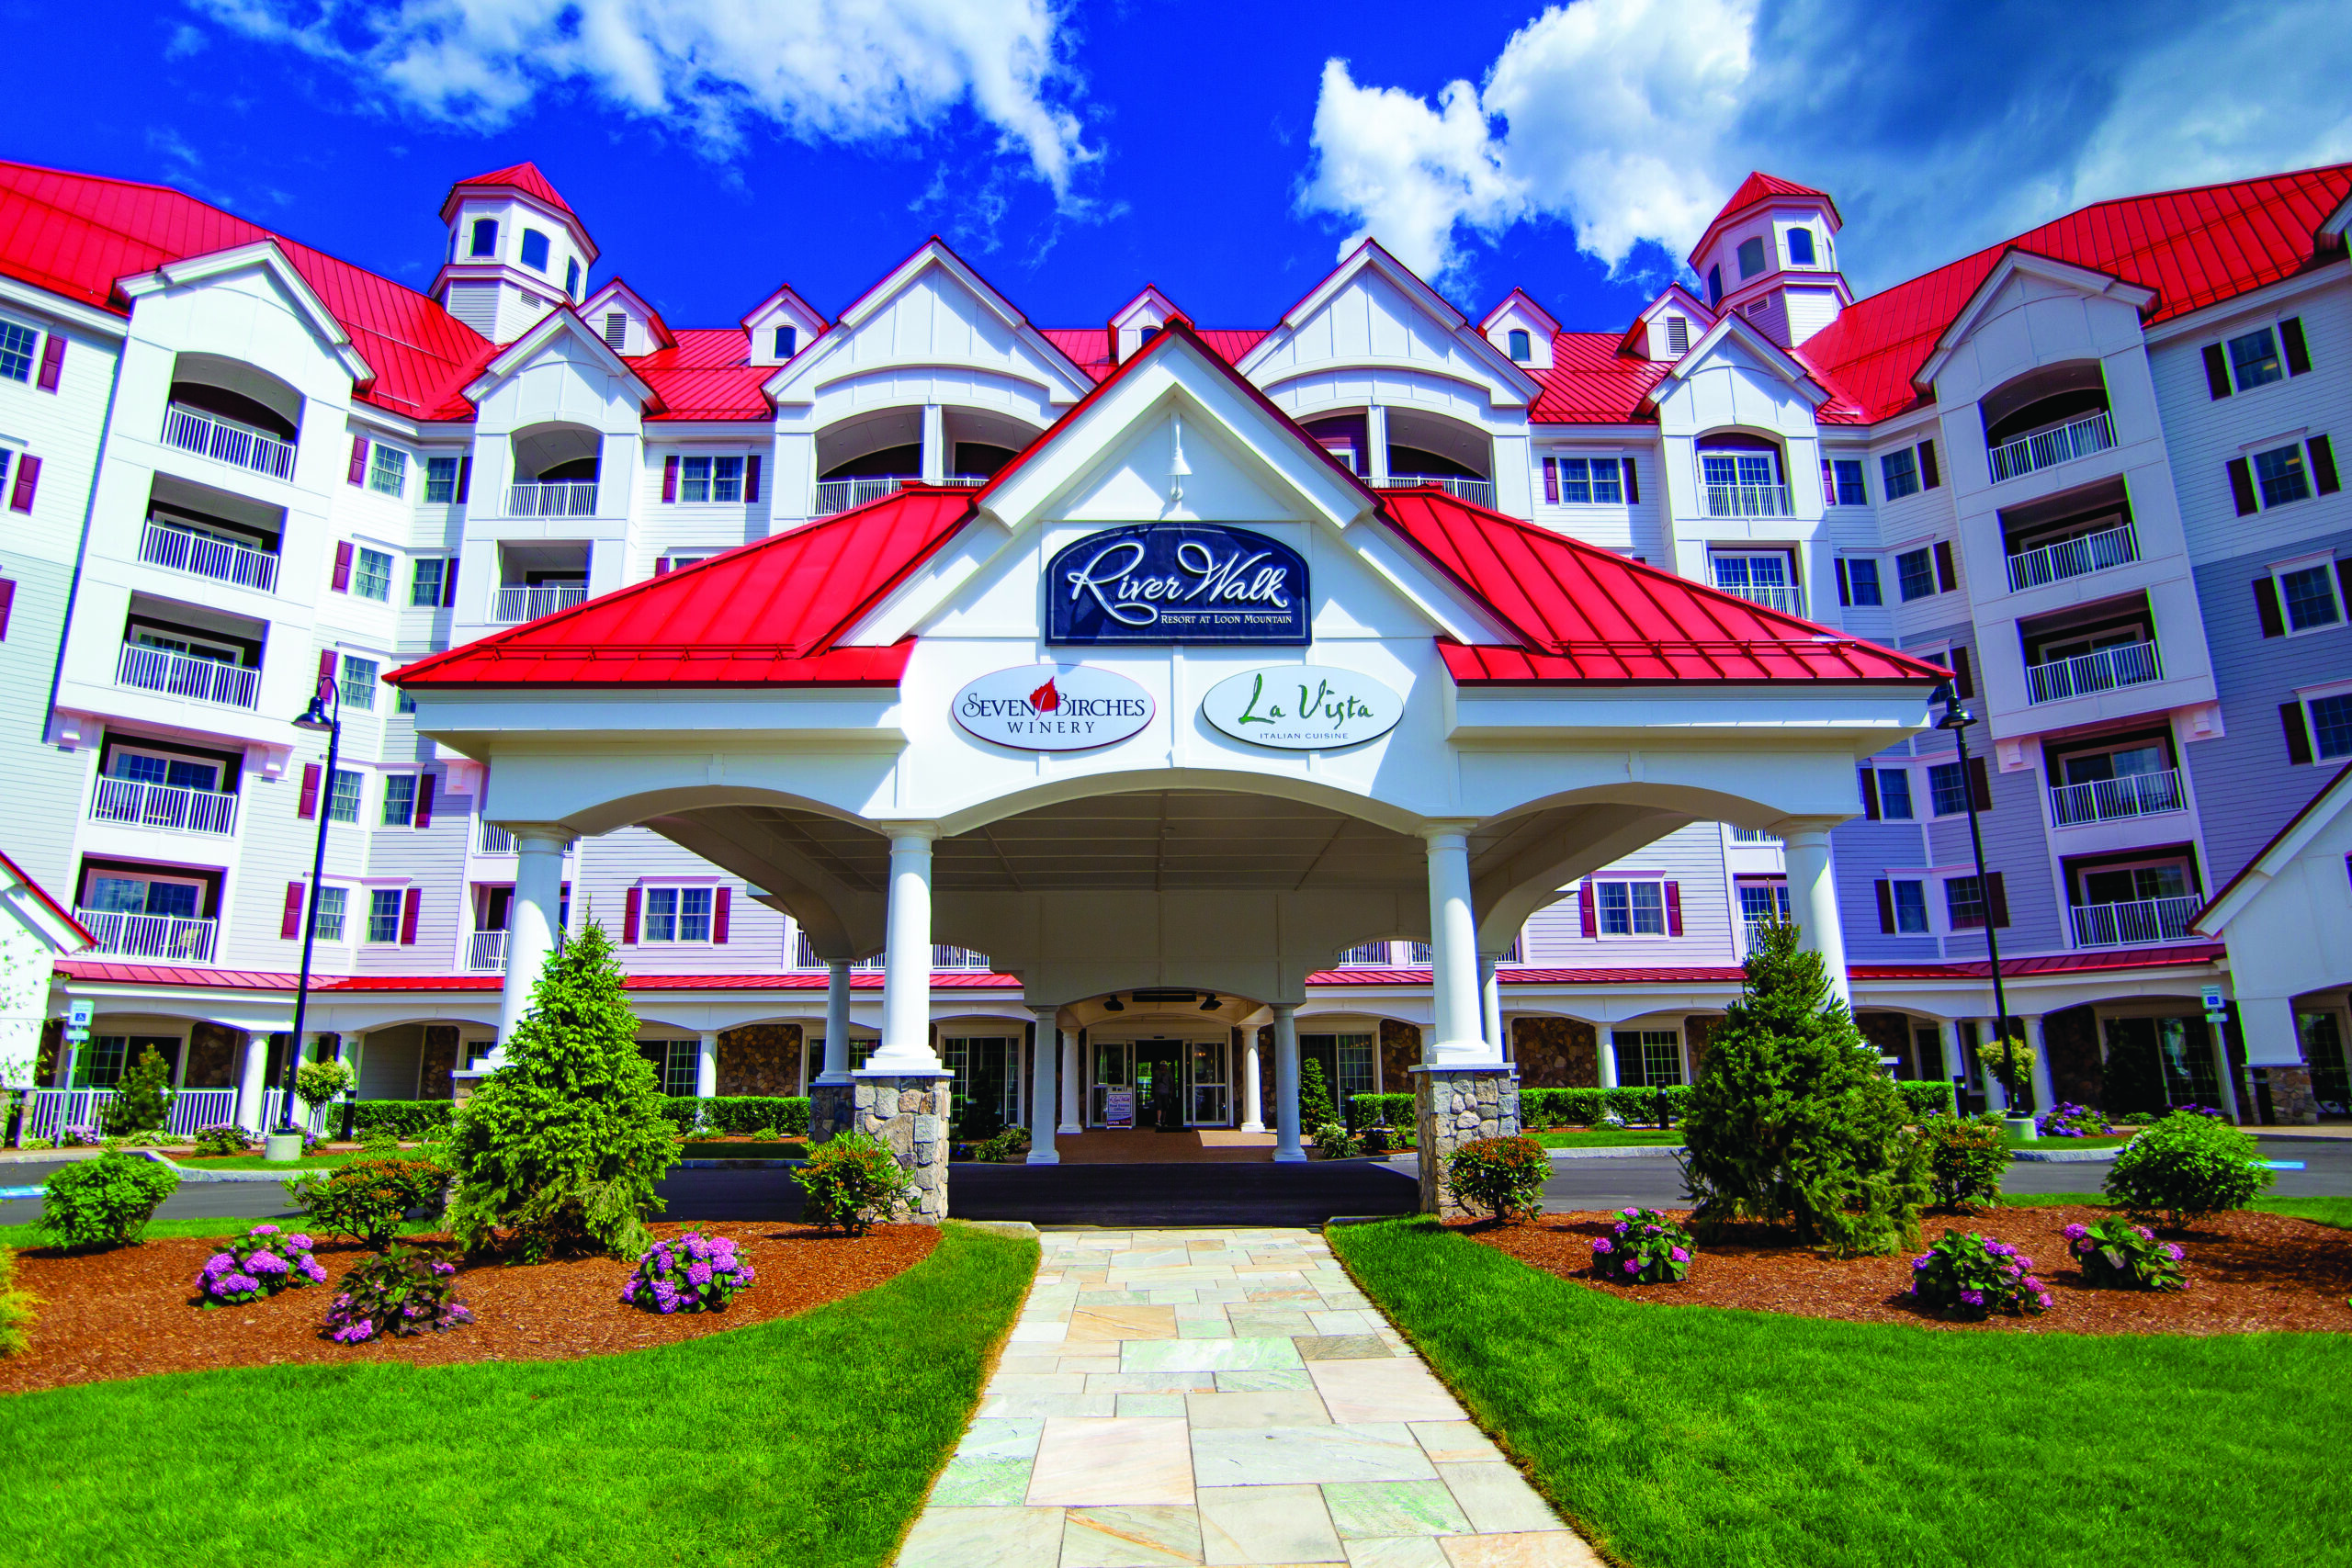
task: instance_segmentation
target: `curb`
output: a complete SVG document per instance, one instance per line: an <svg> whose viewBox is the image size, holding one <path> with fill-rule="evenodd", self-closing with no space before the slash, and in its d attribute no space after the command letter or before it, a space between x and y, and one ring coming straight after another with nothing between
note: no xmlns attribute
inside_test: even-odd
<svg viewBox="0 0 2352 1568"><path fill-rule="evenodd" d="M1547 1154L1553 1160L1633 1158L1673 1158L1682 1152L1683 1145L1650 1145L1593 1147L1589 1148L1548 1148Z"/></svg>
<svg viewBox="0 0 2352 1568"><path fill-rule="evenodd" d="M300 1168L291 1168L283 1171L211 1170L182 1166L152 1148L128 1151L174 1170L184 1183L283 1182L288 1177L309 1173Z"/></svg>
<svg viewBox="0 0 2352 1568"><path fill-rule="evenodd" d="M2033 1163L2112 1163L2124 1145L2111 1147L2075 1150L2046 1150L2011 1149L2009 1156L2012 1161Z"/></svg>
<svg viewBox="0 0 2352 1568"><path fill-rule="evenodd" d="M1035 1224L1023 1221L955 1220L950 1216L952 1222L982 1232L1034 1241L1040 1241L1040 1231Z"/></svg>

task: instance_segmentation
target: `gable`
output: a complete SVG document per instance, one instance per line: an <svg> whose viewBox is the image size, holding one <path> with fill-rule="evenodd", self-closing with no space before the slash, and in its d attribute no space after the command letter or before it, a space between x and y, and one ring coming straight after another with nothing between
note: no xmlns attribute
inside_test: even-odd
<svg viewBox="0 0 2352 1568"><path fill-rule="evenodd" d="M1726 317L1677 363L1651 394L1663 434L1690 434L1730 425L1808 434L1815 425L1814 411L1826 400L1826 393L1772 345L1735 317Z"/></svg>

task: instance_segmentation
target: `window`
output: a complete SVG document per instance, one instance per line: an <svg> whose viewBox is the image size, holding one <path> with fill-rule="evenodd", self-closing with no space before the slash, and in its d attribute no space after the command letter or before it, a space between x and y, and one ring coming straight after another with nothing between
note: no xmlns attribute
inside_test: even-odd
<svg viewBox="0 0 2352 1568"><path fill-rule="evenodd" d="M417 775L404 773L387 774L384 781L384 799L380 820L384 826L406 827L411 824L414 813L417 787Z"/></svg>
<svg viewBox="0 0 2352 1568"><path fill-rule="evenodd" d="M1850 603L1857 606L1878 606L1883 604L1883 598L1879 562L1872 558L1849 558L1844 562Z"/></svg>
<svg viewBox="0 0 2352 1568"><path fill-rule="evenodd" d="M2256 454L2252 463L2262 506L2266 509L2308 499L2312 492L2301 446L2290 445Z"/></svg>
<svg viewBox="0 0 2352 1568"><path fill-rule="evenodd" d="M333 821L356 824L359 818L363 783L360 772L337 768L334 772L327 803L327 816Z"/></svg>
<svg viewBox="0 0 2352 1568"><path fill-rule="evenodd" d="M1970 791L1966 770L1959 761L1931 764L1928 770L1931 812L1938 817L1963 814L1969 809Z"/></svg>
<svg viewBox="0 0 2352 1568"><path fill-rule="evenodd" d="M1509 332L1507 339L1509 357L1516 363L1525 363L1532 357L1531 338L1529 332L1523 329L1513 329Z"/></svg>
<svg viewBox="0 0 2352 1568"><path fill-rule="evenodd" d="M2267 326L2228 341L2227 349L2236 389L2241 392L2284 378L2285 371L2272 328Z"/></svg>
<svg viewBox="0 0 2352 1568"><path fill-rule="evenodd" d="M418 558L413 563L412 590L410 603L412 607L440 607L443 598L447 561L440 558Z"/></svg>
<svg viewBox="0 0 2352 1568"><path fill-rule="evenodd" d="M687 1098L696 1095L698 1083L699 1043L693 1038L639 1041L638 1048L640 1054L654 1066L662 1086L662 1093L673 1098Z"/></svg>
<svg viewBox="0 0 2352 1568"><path fill-rule="evenodd" d="M40 338L39 333L15 322L0 321L0 377L22 382L28 381Z"/></svg>
<svg viewBox="0 0 2352 1568"><path fill-rule="evenodd" d="M679 497L681 502L739 502L742 500L744 458L738 457L688 457L681 461Z"/></svg>
<svg viewBox="0 0 2352 1568"><path fill-rule="evenodd" d="M1666 336L1669 353L1678 356L1688 354L1690 344L1690 325L1687 318L1678 315L1669 315L1666 320Z"/></svg>
<svg viewBox="0 0 2352 1568"><path fill-rule="evenodd" d="M312 909L311 933L314 940L335 943L344 941L348 890L343 887L322 886L317 889Z"/></svg>
<svg viewBox="0 0 2352 1568"><path fill-rule="evenodd" d="M1600 933L1606 936L1666 934L1664 884L1658 880L1600 882L1595 885Z"/></svg>
<svg viewBox="0 0 2352 1568"><path fill-rule="evenodd" d="M1702 454L1702 482L1711 487L1723 486L1770 487L1779 484L1779 470L1776 454L1769 451L1710 452Z"/></svg>
<svg viewBox="0 0 2352 1568"><path fill-rule="evenodd" d="M713 890L707 887L656 887L645 889L643 941L650 942L708 942L711 939Z"/></svg>
<svg viewBox="0 0 2352 1568"><path fill-rule="evenodd" d="M520 257L524 265L542 272L547 270L549 258L549 242L546 232L527 228L523 232L520 247Z"/></svg>
<svg viewBox="0 0 2352 1568"><path fill-rule="evenodd" d="M1672 1030L1612 1030L1611 1042L1617 1059L1619 1083L1625 1087L1664 1087L1679 1085L1683 1081L1679 1032Z"/></svg>
<svg viewBox="0 0 2352 1568"><path fill-rule="evenodd" d="M1927 934L1929 927L1924 883L1915 880L1895 880L1889 884L1894 926L1896 932L1902 934Z"/></svg>
<svg viewBox="0 0 2352 1568"><path fill-rule="evenodd" d="M373 446L368 481L368 488L378 492L397 498L403 494L409 455L402 449L379 442Z"/></svg>
<svg viewBox="0 0 2352 1568"><path fill-rule="evenodd" d="M1897 768L1876 770L1881 818L1885 819L1905 820L1913 819L1915 813L1908 770Z"/></svg>
<svg viewBox="0 0 2352 1568"><path fill-rule="evenodd" d="M1899 596L1905 604L1937 593L1937 581L1931 549L1925 547L1897 555L1896 560Z"/></svg>
<svg viewBox="0 0 2352 1568"><path fill-rule="evenodd" d="M1708 276L1709 302L1711 306L1720 303L1724 292L1720 265L1711 266Z"/></svg>
<svg viewBox="0 0 2352 1568"><path fill-rule="evenodd" d="M610 311L605 314L603 328L603 337L607 345L616 352L622 351L628 337L628 319L626 313L619 311Z"/></svg>
<svg viewBox="0 0 2352 1568"><path fill-rule="evenodd" d="M1612 458L1563 458L1558 460L1559 497L1562 503L1591 503L1622 504L1623 496L1619 460Z"/></svg>
<svg viewBox="0 0 2352 1568"><path fill-rule="evenodd" d="M398 888L379 888L370 891L366 938L368 943L396 943L400 941L403 893Z"/></svg>
<svg viewBox="0 0 2352 1568"><path fill-rule="evenodd" d="M1812 230L1799 226L1787 231L1787 243L1791 264L1799 266L1811 266L1815 265L1815 252Z"/></svg>
<svg viewBox="0 0 2352 1568"><path fill-rule="evenodd" d="M417 711L414 696L405 689L398 689L395 694L395 714L413 715Z"/></svg>
<svg viewBox="0 0 2352 1568"><path fill-rule="evenodd" d="M203 897L203 884L191 879L93 873L87 880L84 907L104 913L119 913L194 919L199 917Z"/></svg>
<svg viewBox="0 0 2352 1568"><path fill-rule="evenodd" d="M2312 737L2320 760L2332 760L2352 756L2352 692L2311 699L2308 704Z"/></svg>
<svg viewBox="0 0 2352 1568"><path fill-rule="evenodd" d="M447 504L456 502L459 466L458 457L430 457L425 459L426 479L424 500L430 504Z"/></svg>
<svg viewBox="0 0 2352 1568"><path fill-rule="evenodd" d="M221 765L213 761L185 759L165 754L117 749L108 758L105 776L141 784L218 793Z"/></svg>
<svg viewBox="0 0 2352 1568"><path fill-rule="evenodd" d="M2344 617L2338 596L2337 574L2333 561L2277 572L2277 580L2289 631L2299 632L2337 625Z"/></svg>
<svg viewBox="0 0 2352 1568"><path fill-rule="evenodd" d="M339 685L343 703L347 706L372 712L380 668L379 661L346 655L341 657Z"/></svg>
<svg viewBox="0 0 2352 1568"><path fill-rule="evenodd" d="M1739 243L1736 254L1741 277L1743 281L1765 271L1765 246L1762 237L1752 237Z"/></svg>
<svg viewBox="0 0 2352 1568"><path fill-rule="evenodd" d="M1736 887L1742 920L1749 924L1776 921L1787 924L1792 919L1791 898L1788 885L1784 882L1742 882Z"/></svg>
<svg viewBox="0 0 2352 1568"><path fill-rule="evenodd" d="M478 258L494 256L497 243L498 224L495 220L484 218L474 220L471 229L469 256Z"/></svg>
<svg viewBox="0 0 2352 1568"><path fill-rule="evenodd" d="M379 602L389 601L393 559L389 553L360 547L356 549L351 592L357 596Z"/></svg>
<svg viewBox="0 0 2352 1568"><path fill-rule="evenodd" d="M581 275L580 262L575 258L568 258L566 268L566 294L576 300L580 295Z"/></svg>
<svg viewBox="0 0 2352 1568"><path fill-rule="evenodd" d="M1750 592L1767 604L1779 600L1777 607L1790 608L1794 597L1789 592L1795 580L1792 555L1784 550L1738 551L1717 550L1709 555L1714 586L1734 592Z"/></svg>
<svg viewBox="0 0 2352 1568"><path fill-rule="evenodd" d="M774 328L773 356L780 360L790 359L797 352L797 327L790 325L781 325Z"/></svg>
<svg viewBox="0 0 2352 1568"><path fill-rule="evenodd" d="M1825 459L1823 468L1825 499L1831 504L1846 506L1868 505L1862 462L1858 459Z"/></svg>
<svg viewBox="0 0 2352 1568"><path fill-rule="evenodd" d="M1978 878L1973 875L1949 877L1944 883L1949 923L1952 931L1981 930L1986 926L1986 907L1982 886Z"/></svg>
<svg viewBox="0 0 2352 1568"><path fill-rule="evenodd" d="M2080 879L2081 903L2092 906L2133 903L2189 897L2196 889L2189 867L2184 860L2166 863L2084 872Z"/></svg>
<svg viewBox="0 0 2352 1568"><path fill-rule="evenodd" d="M1917 493L1921 489L1915 451L1911 447L1883 454L1880 459L1884 491L1887 501L1893 501Z"/></svg>

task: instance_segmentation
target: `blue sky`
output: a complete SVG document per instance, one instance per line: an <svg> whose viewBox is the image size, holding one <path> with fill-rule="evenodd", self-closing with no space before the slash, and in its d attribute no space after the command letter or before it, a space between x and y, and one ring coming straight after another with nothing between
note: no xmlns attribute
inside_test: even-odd
<svg viewBox="0 0 2352 1568"><path fill-rule="evenodd" d="M10 98L7 157L169 183L421 288L441 259L436 206L453 178L530 157L589 222L608 272L621 271L679 326L729 323L783 280L832 313L932 231L942 232L1040 324L1096 323L1149 280L1207 326L1262 326L1323 275L1351 235L1374 232L1475 316L1518 284L1574 328L1618 328L1657 289L1725 193L1754 165L1833 190L1848 220L1840 254L1864 292L2097 197L2352 157L2352 35L2330 6L2142 0L2138 4L1885 6L1871 0L1597 0L1318 6L1137 0L1060 6L1031 0L185 0L109 17L103 72L24 73ZM0 4L21 59L87 57L86 12L14 0Z"/></svg>

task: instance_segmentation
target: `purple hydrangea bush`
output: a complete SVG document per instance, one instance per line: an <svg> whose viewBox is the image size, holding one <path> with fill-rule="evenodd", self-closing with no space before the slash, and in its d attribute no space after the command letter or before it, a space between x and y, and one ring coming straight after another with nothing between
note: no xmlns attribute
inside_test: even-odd
<svg viewBox="0 0 2352 1568"><path fill-rule="evenodd" d="M381 1335L412 1337L474 1322L473 1313L457 1300L456 1266L443 1258L408 1247L396 1247L367 1259L346 1275L325 1316L324 1326L328 1337L345 1344L365 1343Z"/></svg>
<svg viewBox="0 0 2352 1568"><path fill-rule="evenodd" d="M245 1235L232 1240L224 1250L212 1255L203 1266L198 1282L201 1305L207 1309L258 1302L285 1290L325 1282L326 1273L312 1255L312 1238L301 1234L287 1234L273 1224L255 1224Z"/></svg>
<svg viewBox="0 0 2352 1568"><path fill-rule="evenodd" d="M755 1271L731 1238L689 1231L675 1237L657 1242L639 1258L636 1271L620 1291L622 1303L662 1314L725 1310L733 1295L754 1282Z"/></svg>
<svg viewBox="0 0 2352 1568"><path fill-rule="evenodd" d="M70 1124L61 1128L55 1145L60 1148L96 1146L104 1142L100 1128L92 1124Z"/></svg>
<svg viewBox="0 0 2352 1568"><path fill-rule="evenodd" d="M2121 1216L2109 1216L2088 1227L2077 1222L2065 1227L2064 1233L2087 1284L2101 1287L2160 1291L2184 1289L2183 1247L2174 1243L2157 1243L2151 1229L2134 1224Z"/></svg>
<svg viewBox="0 0 2352 1568"><path fill-rule="evenodd" d="M1592 1241L1594 1274L1600 1279L1621 1284L1643 1284L1680 1281L1686 1278L1695 1246L1689 1232L1668 1216L1648 1208L1624 1208L1610 1234Z"/></svg>
<svg viewBox="0 0 2352 1568"><path fill-rule="evenodd" d="M1912 1259L1913 1280L1905 1293L1923 1305L1978 1322L2000 1312L2014 1315L2037 1315L2052 1306L2052 1298L2044 1283L2033 1273L2034 1261L2013 1247L1973 1232L1964 1235L1947 1229L1942 1238Z"/></svg>
<svg viewBox="0 0 2352 1568"><path fill-rule="evenodd" d="M2080 1104L2064 1101L2037 1120L2038 1135L2044 1138L2075 1138L2113 1134L2114 1128L2102 1115Z"/></svg>

